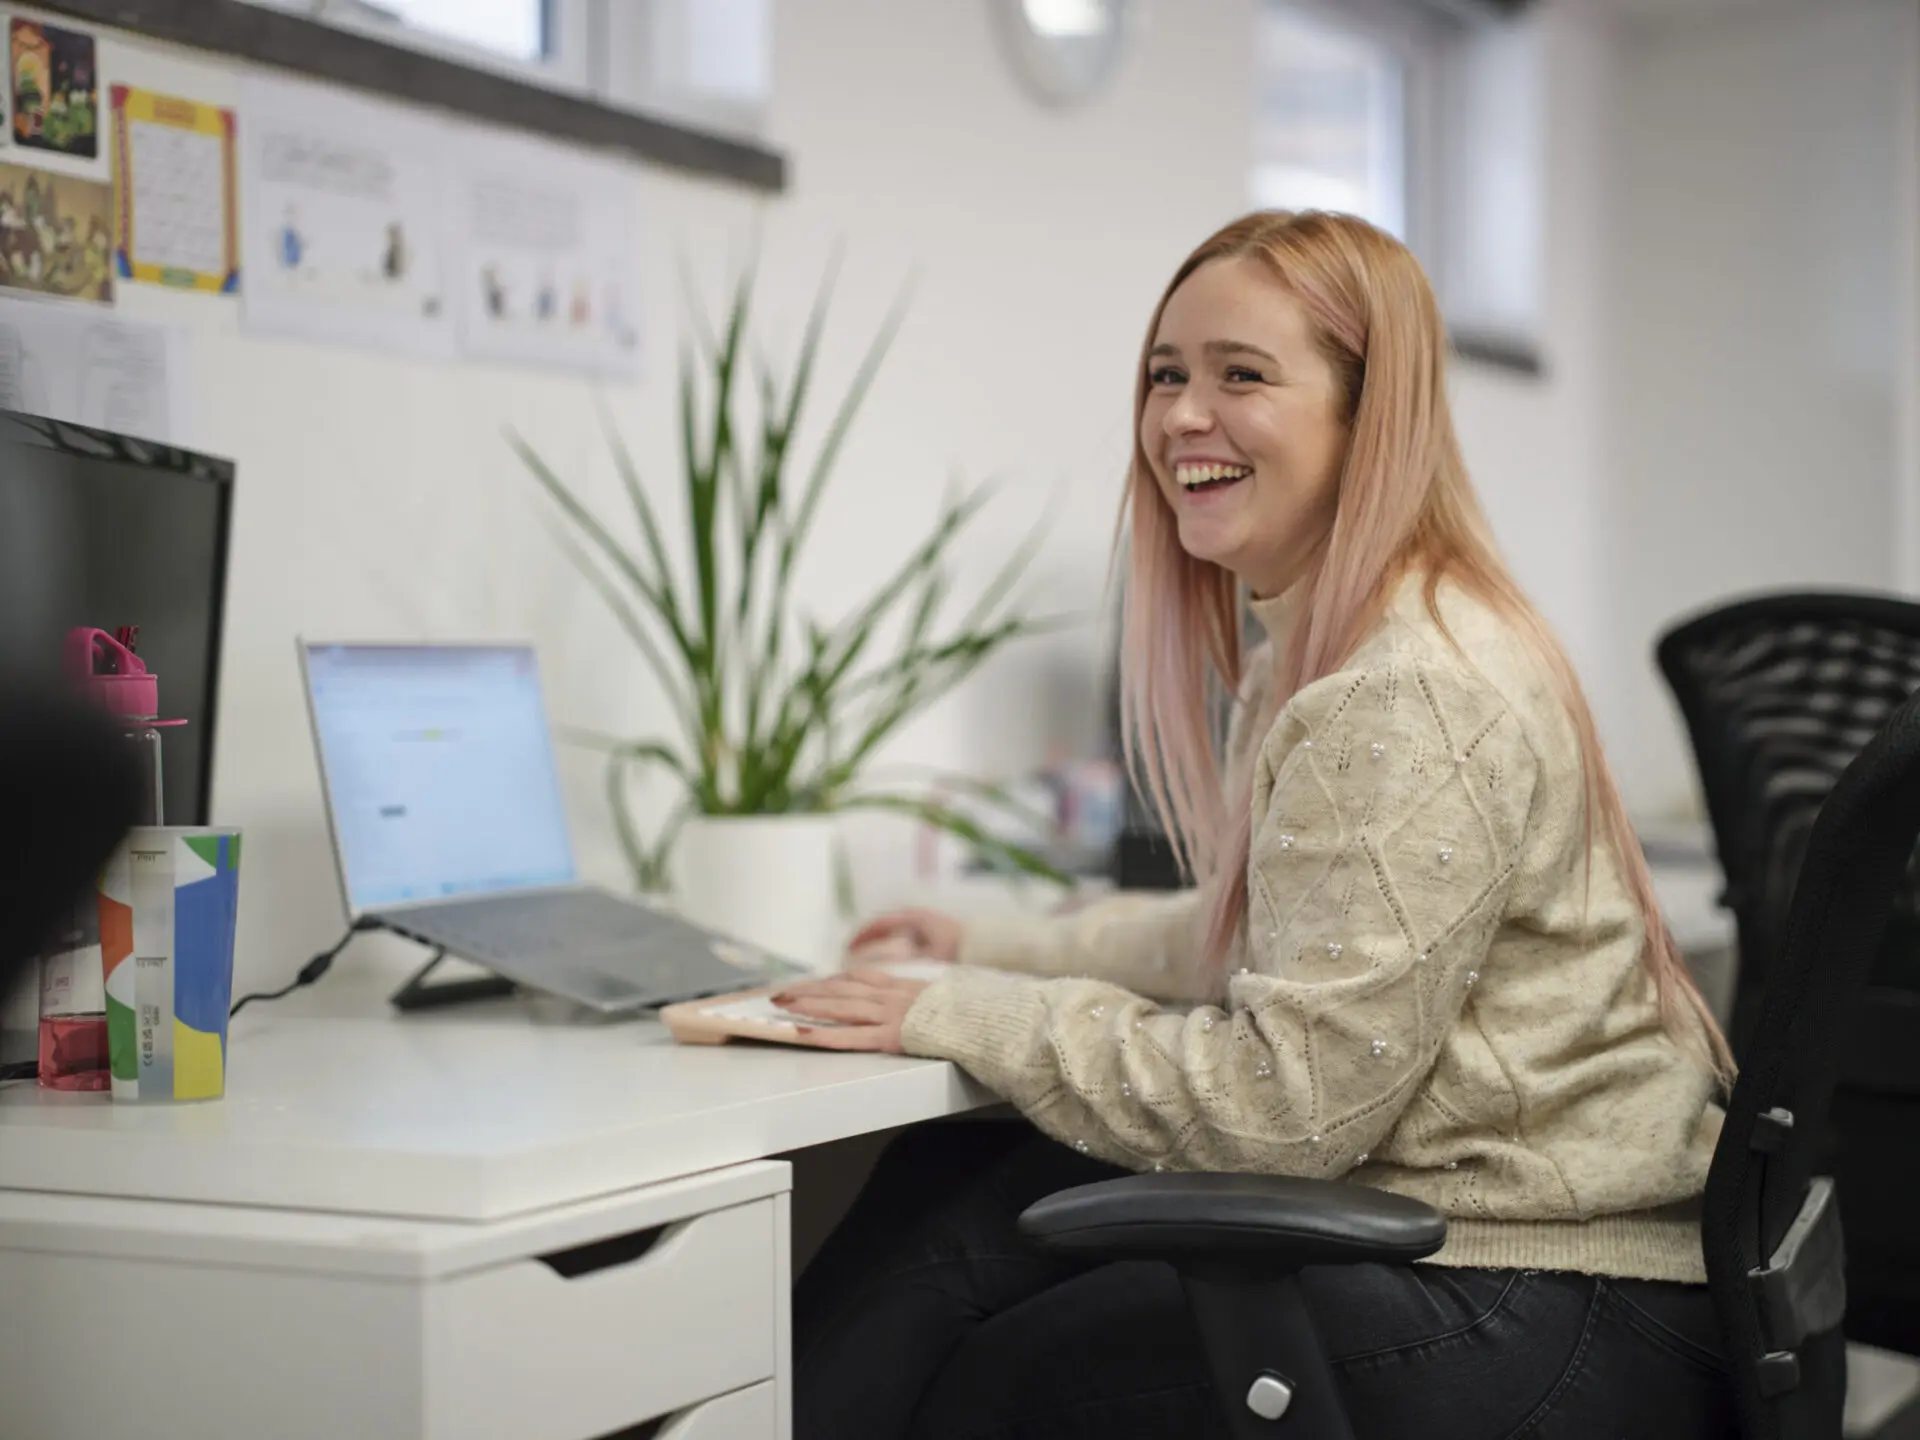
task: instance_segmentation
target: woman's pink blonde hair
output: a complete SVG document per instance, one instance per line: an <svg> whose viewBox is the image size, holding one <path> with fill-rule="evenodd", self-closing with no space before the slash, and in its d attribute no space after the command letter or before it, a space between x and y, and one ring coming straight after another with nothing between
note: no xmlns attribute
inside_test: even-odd
<svg viewBox="0 0 1920 1440"><path fill-rule="evenodd" d="M1437 621L1437 587L1450 582L1502 615L1534 650L1564 696L1581 747L1586 778L1588 846L1610 845L1646 922L1645 959L1669 1033L1702 1055L1724 1082L1733 1074L1731 1055L1660 914L1648 867L1599 744L1593 716L1566 654L1505 567L1474 494L1455 435L1445 389L1446 330L1429 283L1414 256L1394 238L1355 217L1318 212L1256 212L1224 227L1195 250L1174 274L1152 316L1136 381L1135 444L1123 521L1131 530L1123 646L1124 731L1131 765L1207 902L1206 963L1221 967L1245 928L1251 793L1226 796L1217 757L1209 696L1241 687L1241 595L1233 573L1187 554L1141 445L1139 420L1147 399L1147 360L1168 298L1199 267L1218 260L1257 258L1303 307L1340 383L1350 433L1332 526L1298 577L1291 634L1274 637L1277 683L1265 725L1298 690L1338 670L1379 622L1396 581L1417 574Z"/></svg>

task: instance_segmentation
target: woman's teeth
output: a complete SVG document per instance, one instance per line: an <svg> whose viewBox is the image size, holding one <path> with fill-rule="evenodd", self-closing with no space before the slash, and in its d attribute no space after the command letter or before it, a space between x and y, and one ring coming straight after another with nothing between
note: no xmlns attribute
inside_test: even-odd
<svg viewBox="0 0 1920 1440"><path fill-rule="evenodd" d="M1234 465L1202 464L1182 464L1175 467L1175 478L1186 490L1193 491L1243 479L1252 473L1251 467Z"/></svg>

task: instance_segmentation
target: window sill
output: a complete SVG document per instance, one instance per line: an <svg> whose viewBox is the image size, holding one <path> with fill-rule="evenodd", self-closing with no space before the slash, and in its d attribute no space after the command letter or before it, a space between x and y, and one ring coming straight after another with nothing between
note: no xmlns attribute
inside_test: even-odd
<svg viewBox="0 0 1920 1440"><path fill-rule="evenodd" d="M617 109L588 97L552 89L243 0L38 0L43 9L160 40L353 88L560 140L624 151L638 159L771 192L786 188L786 158L780 153L748 142Z"/></svg>

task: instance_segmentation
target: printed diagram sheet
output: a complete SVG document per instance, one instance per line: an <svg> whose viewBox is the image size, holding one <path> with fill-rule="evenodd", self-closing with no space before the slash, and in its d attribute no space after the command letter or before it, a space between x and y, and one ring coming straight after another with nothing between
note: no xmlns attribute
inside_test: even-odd
<svg viewBox="0 0 1920 1440"><path fill-rule="evenodd" d="M109 314L77 305L0 298L0 406L162 443L190 446L185 335L172 328L114 319Z"/></svg>
<svg viewBox="0 0 1920 1440"><path fill-rule="evenodd" d="M445 291L445 164L449 142L445 126L392 107L301 84L254 78L243 91L244 252L249 281L243 295L244 321L250 330L385 349L437 358L452 358L456 349L455 321Z"/></svg>
<svg viewBox="0 0 1920 1440"><path fill-rule="evenodd" d="M476 135L464 139L458 207L461 348L470 356L630 377L638 367L638 334L635 307L639 284L632 173L618 162L591 159L555 146L515 138Z"/></svg>

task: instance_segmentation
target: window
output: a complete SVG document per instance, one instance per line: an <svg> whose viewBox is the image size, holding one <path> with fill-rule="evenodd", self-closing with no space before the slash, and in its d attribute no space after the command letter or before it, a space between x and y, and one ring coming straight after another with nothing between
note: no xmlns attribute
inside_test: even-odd
<svg viewBox="0 0 1920 1440"><path fill-rule="evenodd" d="M1544 103L1538 30L1521 22L1463 21L1461 4L1413 0L1263 0L1258 23L1256 132L1249 194L1257 207L1333 209L1358 214L1403 239L1427 267L1462 354L1536 369L1544 234Z"/></svg>
<svg viewBox="0 0 1920 1440"><path fill-rule="evenodd" d="M481 68L493 69L560 88L591 90L589 64L593 7L607 0L252 0L273 7Z"/></svg>
<svg viewBox="0 0 1920 1440"><path fill-rule="evenodd" d="M612 6L610 88L616 102L712 129L751 135L761 131L771 86L773 21L771 0L607 0Z"/></svg>
<svg viewBox="0 0 1920 1440"><path fill-rule="evenodd" d="M517 61L538 63L552 58L553 0L382 0L376 8L405 27L448 40L464 43Z"/></svg>
<svg viewBox="0 0 1920 1440"><path fill-rule="evenodd" d="M772 0L251 0L481 68L498 70L535 83L587 94L605 103L750 135L760 131L772 79Z"/></svg>
<svg viewBox="0 0 1920 1440"><path fill-rule="evenodd" d="M1449 319L1458 333L1509 346L1537 345L1544 277L1546 148L1543 61L1537 27L1503 24L1479 30L1451 49L1442 82L1440 125L1445 145L1444 188L1435 248L1443 269L1443 296Z"/></svg>
<svg viewBox="0 0 1920 1440"><path fill-rule="evenodd" d="M1261 13L1258 41L1259 96L1253 198L1263 208L1337 210L1359 215L1408 240L1407 116L1408 62L1395 48L1306 10L1273 3Z"/></svg>

